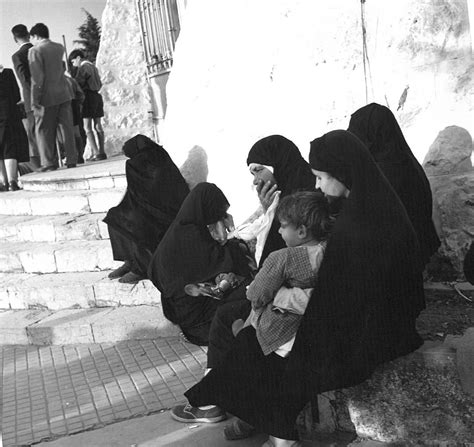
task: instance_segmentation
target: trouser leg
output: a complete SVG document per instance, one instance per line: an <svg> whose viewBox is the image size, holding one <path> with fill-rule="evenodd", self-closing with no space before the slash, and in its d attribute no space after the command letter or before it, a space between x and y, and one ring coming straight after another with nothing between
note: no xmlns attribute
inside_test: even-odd
<svg viewBox="0 0 474 447"><path fill-rule="evenodd" d="M57 155L55 149L55 143L58 120L58 115L59 105L54 106L37 108L34 112L35 116L35 122L36 140L41 160L41 164L43 167L52 166L57 166Z"/></svg>
<svg viewBox="0 0 474 447"><path fill-rule="evenodd" d="M38 168L40 165L40 157L36 141L35 128L35 118L32 110L26 113L26 117L23 121L24 126L27 134L29 145L29 154L30 156L29 165L33 170Z"/></svg>
<svg viewBox="0 0 474 447"><path fill-rule="evenodd" d="M235 320L240 319L246 320L250 312L251 304L247 299L243 299L221 304L217 309L211 324L209 335L209 341L207 359L207 368L214 368L222 364L234 341L234 336L232 330L232 325Z"/></svg>
<svg viewBox="0 0 474 447"><path fill-rule="evenodd" d="M59 105L58 116L58 126L60 130L63 137L64 148L66 155L66 164L70 165L75 163L76 165L78 156L75 147L74 140L73 119L72 114L71 101L67 101Z"/></svg>

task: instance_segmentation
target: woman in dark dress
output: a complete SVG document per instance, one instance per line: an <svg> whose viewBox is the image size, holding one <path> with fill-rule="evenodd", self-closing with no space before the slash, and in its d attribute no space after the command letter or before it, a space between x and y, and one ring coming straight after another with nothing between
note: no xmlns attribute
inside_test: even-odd
<svg viewBox="0 0 474 447"><path fill-rule="evenodd" d="M271 135L256 142L249 151L247 162L250 171L254 178L253 183L256 187L263 211L268 215L278 198L277 189L281 198L297 191L315 191L315 178L308 163L304 160L297 146L287 138L279 135ZM218 366L224 362L228 353L234 342L232 327L233 322L238 319L246 319L249 314L251 306L246 297L246 287L250 280L234 291L228 299L218 307L210 328L207 361L208 370ZM182 422L216 422L225 419L226 415L221 409L215 406L205 409L196 408L189 404L176 406L172 411L172 417ZM267 229L259 233L258 243L261 247L260 257L257 261L260 266L270 253L286 246L279 232L278 218L271 220L267 219ZM239 421L235 421L226 428L225 434L228 439L239 439L249 435L254 429ZM266 237L260 237L266 233Z"/></svg>
<svg viewBox="0 0 474 447"><path fill-rule="evenodd" d="M104 219L108 226L109 233L114 259L124 261L123 265L109 274L110 279L119 278L119 282L132 283L145 278L149 262L155 249L176 216L184 199L189 192L188 186L178 169L164 148L143 135L137 135L125 143L123 147L124 154L129 158L126 163L127 192L119 205L110 209Z"/></svg>
<svg viewBox="0 0 474 447"><path fill-rule="evenodd" d="M247 161L263 210L267 211L275 199L275 190L281 191L280 199L299 190L314 191L315 187L315 178L308 163L304 160L297 146L291 140L279 135L271 135L256 142L249 151ZM250 303L246 298L246 284L234 292L232 302L221 305L216 314L211 327L207 364L208 368L213 368L222 362L230 346L233 342L232 323L237 319L246 319L250 311ZM262 243L261 256L257 259L259 267L270 253L286 246L279 232L279 226L278 219L274 218L271 223L266 239Z"/></svg>
<svg viewBox="0 0 474 447"><path fill-rule="evenodd" d="M275 354L263 355L252 327L246 328L239 333L231 350L223 363L211 370L200 382L185 393L192 406L216 404L270 436L267 446L297 446L296 418L307 402L316 402L318 393L353 386L367 379L379 364L410 353L423 343L415 328L415 319L424 307L421 261L416 237L402 204L374 162L372 157L361 141L351 133L342 130L331 132L311 142L310 164L317 179L317 184L328 197L341 197L343 202L328 243L319 273L319 277L296 337L295 343L289 357L283 358Z"/></svg>
<svg viewBox="0 0 474 447"><path fill-rule="evenodd" d="M15 191L19 189L18 182L18 162L29 162L29 151L27 135L22 123L22 117L19 108L17 104L21 98L19 88L12 69L3 68L0 64L0 191Z"/></svg>
<svg viewBox="0 0 474 447"><path fill-rule="evenodd" d="M184 201L174 221L158 246L149 265L148 276L160 291L164 314L172 322L180 326L186 338L192 343L199 345L208 345L210 324L220 301L206 296L188 296L184 289L187 284L214 281L218 274L231 272L244 277L249 276L250 272L245 251L237 240L226 241L226 235L215 241L208 226L228 218L229 203L223 193L216 185L209 183L199 183L189 194Z"/></svg>
<svg viewBox="0 0 474 447"><path fill-rule="evenodd" d="M441 244L432 221L432 194L429 182L422 167L413 154L405 139L396 119L392 112L387 107L373 103L359 109L352 114L348 130L360 138L367 147L381 170L401 200L405 208L417 235L421 250L422 260L425 266Z"/></svg>

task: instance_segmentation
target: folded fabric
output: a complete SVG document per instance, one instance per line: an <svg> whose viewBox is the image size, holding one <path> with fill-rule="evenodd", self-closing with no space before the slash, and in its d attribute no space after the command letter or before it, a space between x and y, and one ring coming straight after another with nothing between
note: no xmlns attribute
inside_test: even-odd
<svg viewBox="0 0 474 447"><path fill-rule="evenodd" d="M239 238L245 241L248 241L257 238L255 253L255 257L258 266L266 240L274 218L279 201L279 199L281 192L277 191L272 203L265 213L260 214L254 213L253 216L258 215L256 219L252 221L247 221L239 226L231 233L233 237Z"/></svg>
<svg viewBox="0 0 474 447"><path fill-rule="evenodd" d="M307 306L313 289L311 288L304 289L296 288L291 288L281 287L278 291L273 301L273 309L283 312L288 312L293 313L299 315L304 315Z"/></svg>

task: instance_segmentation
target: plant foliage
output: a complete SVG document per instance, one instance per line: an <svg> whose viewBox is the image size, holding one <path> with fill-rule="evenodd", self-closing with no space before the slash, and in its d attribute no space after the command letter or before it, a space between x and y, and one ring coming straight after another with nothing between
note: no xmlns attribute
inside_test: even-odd
<svg viewBox="0 0 474 447"><path fill-rule="evenodd" d="M101 28L98 20L89 13L86 9L82 8L82 9L86 15L86 20L82 25L78 27L79 34L79 39L72 41L75 43L82 45L85 51L87 59L91 61L91 62L95 62L99 48L100 44L101 32Z"/></svg>

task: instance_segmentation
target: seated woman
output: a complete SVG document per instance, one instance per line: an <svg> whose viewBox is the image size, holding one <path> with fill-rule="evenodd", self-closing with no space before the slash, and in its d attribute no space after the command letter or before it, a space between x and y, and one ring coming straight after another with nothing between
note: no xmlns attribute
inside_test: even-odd
<svg viewBox="0 0 474 447"><path fill-rule="evenodd" d="M260 347L253 327L247 327L239 333L225 361L213 368L200 382L185 393L192 406L216 404L270 436L265 446L299 446L297 441L296 418L307 402L317 402L317 395L322 392L353 386L367 379L380 364L411 352L419 347L422 341L415 328L415 320L424 306L422 267L416 236L401 203L362 142L350 132L339 130L329 133L311 143L310 163L317 178L317 185L327 197L342 197L342 205L327 244L324 257L319 270L317 282L297 333L294 345L288 357L284 358L273 353L265 356Z"/></svg>
<svg viewBox="0 0 474 447"><path fill-rule="evenodd" d="M137 135L125 143L123 147L124 154L129 158L126 163L127 192L119 205L110 209L104 219L108 226L109 233L114 259L124 261L123 265L109 274L110 279L119 278L119 282L134 283L145 278L149 262L154 251L178 212L183 201L189 192L188 185L164 148L143 135Z"/></svg>
<svg viewBox="0 0 474 447"><path fill-rule="evenodd" d="M432 218L432 194L429 182L423 169L411 151L393 114L387 107L373 103L359 109L352 114L348 130L360 138L367 147L381 170L397 194L404 206L417 235L421 250L423 264L426 265L441 244L436 232Z"/></svg>
<svg viewBox="0 0 474 447"><path fill-rule="evenodd" d="M275 211L280 199L298 191L315 191L315 178L308 163L304 160L295 144L283 136L273 135L257 141L250 150L247 161L258 195L262 207L252 217L249 222L236 228L233 234L237 237L247 240L256 237L256 259L260 268L270 253L285 247L286 245L279 231L279 223L275 216ZM246 285L250 284L249 280L233 292L229 299L218 307L210 328L207 361L208 370L217 366L223 362L234 341L232 326L235 320L247 318L252 307L246 296ZM172 415L175 419L185 422L217 422L226 418L225 412L214 406L203 408L195 408L190 405L173 407ZM225 432L228 439L240 439L253 430L238 422L227 427Z"/></svg>
<svg viewBox="0 0 474 447"><path fill-rule="evenodd" d="M192 343L199 345L208 345L210 325L219 303L216 299L206 296L190 296L185 293L185 288L188 284L212 281L220 274L232 272L243 277L248 277L250 273L245 248L236 240L226 241L226 231L215 231L218 222L217 228L229 227L228 221L230 217L227 213L229 204L223 193L216 185L209 183L199 183L189 194L184 201L174 221L154 253L148 269L148 276L160 291L164 314L167 319L180 326L185 337Z"/></svg>
<svg viewBox="0 0 474 447"><path fill-rule="evenodd" d="M245 240L257 238L255 258L259 269L269 254L286 246L284 241L279 232L279 223L275 216L275 212L280 199L298 191L315 191L315 178L307 162L303 159L297 146L285 137L278 135L271 135L256 142L249 151L247 162L250 172L253 176L253 183L256 187L261 206L253 216L256 220L250 219L251 221L236 228L232 235ZM212 368L220 363L224 358L233 342L232 323L238 319L246 319L251 309L250 303L246 298L246 286L248 282L234 292L232 302L226 303L219 307L211 326L208 354L207 367Z"/></svg>

